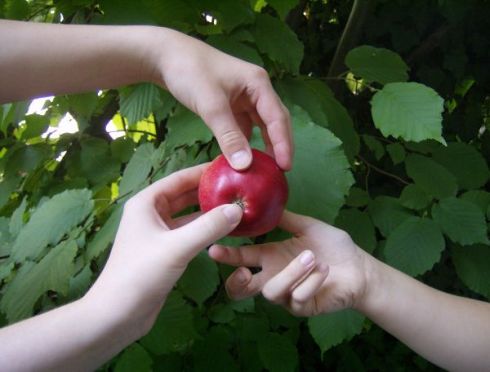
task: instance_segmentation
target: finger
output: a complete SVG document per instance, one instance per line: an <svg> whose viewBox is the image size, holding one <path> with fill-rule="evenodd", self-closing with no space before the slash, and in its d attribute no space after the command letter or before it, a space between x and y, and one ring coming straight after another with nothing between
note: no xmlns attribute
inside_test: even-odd
<svg viewBox="0 0 490 372"><path fill-rule="evenodd" d="M263 246L259 245L255 246L246 246L237 248L221 246L222 245L214 245L210 247L208 252L209 256L216 261L225 264L235 266L261 267L261 251Z"/></svg>
<svg viewBox="0 0 490 372"><path fill-rule="evenodd" d="M241 130L230 107L229 101L224 97L214 104L207 108L201 115L204 120L208 125L214 134L224 155L232 167L237 170L245 169L250 166L252 159L251 149L245 135Z"/></svg>
<svg viewBox="0 0 490 372"><path fill-rule="evenodd" d="M323 223L313 218L306 216L298 214L285 210L283 214L279 223L279 227L283 229L296 235L302 234L307 230L312 227L319 224L323 224Z"/></svg>
<svg viewBox="0 0 490 372"><path fill-rule="evenodd" d="M199 204L198 197L198 189L193 189L175 198L177 199L170 200L169 209L169 215L173 215L183 210L188 207Z"/></svg>
<svg viewBox="0 0 490 372"><path fill-rule="evenodd" d="M249 140L252 134L253 126L253 121L249 113L247 112L244 112L236 114L235 112L235 117L238 124L242 132L248 140Z"/></svg>
<svg viewBox="0 0 490 372"><path fill-rule="evenodd" d="M225 204L203 214L191 222L176 229L170 231L172 238L179 242L181 247L179 252L183 257L188 258L192 257L204 248L230 233L236 227L240 221L243 213L241 208L236 204Z"/></svg>
<svg viewBox="0 0 490 372"><path fill-rule="evenodd" d="M249 269L245 267L240 267L231 274L227 279L225 284L225 288L228 295L231 299L238 300L248 298L256 295L260 293L266 279L263 271L253 275Z"/></svg>
<svg viewBox="0 0 490 372"><path fill-rule="evenodd" d="M291 298L292 304L295 303L301 305L307 302L313 298L316 294L318 290L322 285L325 281L328 275L329 271L328 265L322 262L318 264L315 270L304 280L295 288L291 294Z"/></svg>
<svg viewBox="0 0 490 372"><path fill-rule="evenodd" d="M264 297L270 301L275 303L284 304L289 297L295 287L315 266L315 257L312 251L306 250L288 264L285 268L266 283L262 291Z"/></svg>
<svg viewBox="0 0 490 372"><path fill-rule="evenodd" d="M278 164L282 169L287 170L291 169L293 154L292 130L290 116L288 111L274 91L268 78L261 81L257 88L257 100L256 109L267 129L267 132L273 147L275 158Z"/></svg>

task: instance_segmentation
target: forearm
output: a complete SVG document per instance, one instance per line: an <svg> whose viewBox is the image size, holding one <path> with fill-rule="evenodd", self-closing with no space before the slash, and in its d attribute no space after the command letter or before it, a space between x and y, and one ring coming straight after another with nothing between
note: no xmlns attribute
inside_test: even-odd
<svg viewBox="0 0 490 372"><path fill-rule="evenodd" d="M0 80L2 84L0 91L0 102L8 102L41 96L81 92L121 86L137 82L150 80L153 73L151 54L153 47L151 43L157 34L165 31L161 28L142 26L103 26L46 24L30 22L21 22L0 20Z"/></svg>
<svg viewBox="0 0 490 372"><path fill-rule="evenodd" d="M380 326L418 353L434 363L449 370L490 370L490 304L483 302L455 296L433 289L406 275L376 260L371 258L368 271L370 283L363 301L359 304L358 309Z"/></svg>
<svg viewBox="0 0 490 372"><path fill-rule="evenodd" d="M140 328L130 323L122 312L118 313L117 307L107 306L83 299L40 315L15 324L0 330L0 366L4 369L10 371L22 371L31 370L42 371L65 370L75 371L84 370L93 370L115 355L125 347L141 336Z"/></svg>

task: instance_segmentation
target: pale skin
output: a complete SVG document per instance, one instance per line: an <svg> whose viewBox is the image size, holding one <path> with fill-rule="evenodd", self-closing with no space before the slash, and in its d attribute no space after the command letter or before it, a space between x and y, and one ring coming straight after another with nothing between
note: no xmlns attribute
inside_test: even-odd
<svg viewBox="0 0 490 372"><path fill-rule="evenodd" d="M166 88L178 100L201 117L213 132L224 154L235 169L246 169L251 163L251 151L247 139L254 124L260 126L267 152L274 156L279 166L286 171L291 168L293 150L290 118L287 110L273 89L266 71L260 67L225 54L196 39L168 28L147 26L102 26L46 24L0 20L0 80L2 84L0 91L0 103L22 100L41 96L83 92L116 87L142 82L151 82Z"/></svg>
<svg viewBox="0 0 490 372"><path fill-rule="evenodd" d="M289 114L273 89L267 74L262 68L227 55L193 38L166 28L143 26L112 26L52 25L0 20L0 103L11 102L49 95L85 92L143 82L152 82L166 88L183 104L200 116L213 132L222 151L235 169L246 169L251 163L251 151L247 139L254 124L260 127L267 150L285 171L291 168L293 149ZM234 229L241 219L242 211L237 205L224 205L203 215L193 215L175 220L171 216L188 206L197 204L197 186L204 166L198 166L174 174L157 182L127 201L112 251L102 273L87 294L79 300L59 308L9 326L0 330L0 367L8 371L43 370L93 370L149 331L169 292L196 254ZM29 358L25 358L25 350L29 350Z"/></svg>
<svg viewBox="0 0 490 372"><path fill-rule="evenodd" d="M490 371L490 303L459 297L436 290L388 266L359 248L345 232L315 219L285 211L280 226L294 235L291 239L281 242L236 248L213 245L208 252L216 261L240 267L226 280L227 293L234 299L242 299L262 293L265 298L284 307L295 315L307 317L349 308L359 311L418 353L442 368L453 371ZM247 267L262 267L261 271L253 275Z"/></svg>

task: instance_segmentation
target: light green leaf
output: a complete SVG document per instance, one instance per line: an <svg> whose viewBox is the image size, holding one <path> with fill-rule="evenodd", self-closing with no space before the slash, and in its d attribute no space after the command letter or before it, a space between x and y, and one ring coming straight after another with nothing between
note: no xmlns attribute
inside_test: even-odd
<svg viewBox="0 0 490 372"><path fill-rule="evenodd" d="M160 96L159 88L152 84L148 83L145 83L121 89L120 94L120 111L122 116L126 117L129 125L135 124L141 120L147 118L151 112L157 109L162 103Z"/></svg>
<svg viewBox="0 0 490 372"><path fill-rule="evenodd" d="M392 136L396 138L402 138L407 141L412 141L419 142L428 139L433 139L444 144L445 142L442 136L442 125L443 99L432 89L419 83L388 83L382 90L377 92L373 97L371 101L371 106L372 114L375 126L380 130L385 137Z"/></svg>
<svg viewBox="0 0 490 372"><path fill-rule="evenodd" d="M461 189L476 189L485 185L489 178L490 173L487 163L482 155L474 146L464 143L459 142L457 143L449 143L447 147L441 146L433 155L434 159L441 164L455 176Z"/></svg>
<svg viewBox="0 0 490 372"><path fill-rule="evenodd" d="M173 290L168 297L165 304L160 313L152 329L146 336L141 339L141 344L151 352L158 355L165 354L172 352L186 350L197 336L193 323L193 308L187 303L184 300L179 292Z"/></svg>
<svg viewBox="0 0 490 372"><path fill-rule="evenodd" d="M359 77L368 81L374 81L383 84L398 82L404 82L408 80L408 74L407 72L409 68L398 54L390 50L382 48L377 48L365 45L350 50L346 56L345 63L356 77Z"/></svg>
<svg viewBox="0 0 490 372"><path fill-rule="evenodd" d="M1 284L3 280L9 276L14 268L15 264L12 262L9 263L5 262L1 264L0 265L0 284Z"/></svg>
<svg viewBox="0 0 490 372"><path fill-rule="evenodd" d="M434 205L432 212L433 218L439 225L445 234L454 242L464 245L468 245L480 243L490 243L487 236L487 227L485 217L480 208L471 202L453 197L441 200L439 204Z"/></svg>
<svg viewBox="0 0 490 372"><path fill-rule="evenodd" d="M108 219L94 237L88 244L86 253L88 262L89 261L98 257L103 253L114 240L119 224L120 220L122 216L123 209L121 205L118 205L112 212Z"/></svg>
<svg viewBox="0 0 490 372"><path fill-rule="evenodd" d="M142 372L149 372L153 371L153 360L149 354L139 343L134 343L127 348L126 348L119 358L117 360L115 367L115 372L131 372L135 371Z"/></svg>
<svg viewBox="0 0 490 372"><path fill-rule="evenodd" d="M6 256L10 254L12 244L12 240L13 238L11 234L9 229L10 221L7 217L0 217L0 256Z"/></svg>
<svg viewBox="0 0 490 372"><path fill-rule="evenodd" d="M21 178L20 176L16 175L11 175L3 179L0 183L0 208L2 208L9 200L12 193L16 190L19 185Z"/></svg>
<svg viewBox="0 0 490 372"><path fill-rule="evenodd" d="M416 154L412 154L407 157L405 162L407 174L412 178L417 186L429 195L439 199L455 195L458 188L455 177L444 167L430 158Z"/></svg>
<svg viewBox="0 0 490 372"><path fill-rule="evenodd" d="M490 247L485 245L475 245L466 247L454 246L452 250L452 260L455 266L457 274L465 284L467 286L472 290L480 294L486 296L490 301L490 270L488 269L490 266Z"/></svg>
<svg viewBox="0 0 490 372"><path fill-rule="evenodd" d="M355 209L345 209L340 211L335 223L337 227L348 232L355 243L368 252L372 253L376 247L376 243L377 245L375 230L368 213Z"/></svg>
<svg viewBox="0 0 490 372"><path fill-rule="evenodd" d="M380 196L369 203L368 211L374 224L380 231L382 235L386 237L390 235L392 231L402 223L409 217L413 215L409 210L403 207L397 199L385 196Z"/></svg>
<svg viewBox="0 0 490 372"><path fill-rule="evenodd" d="M10 322L14 322L32 315L34 306L38 299L48 290L55 291L65 295L67 294L69 287L69 282L74 272L74 265L73 261L77 252L77 244L72 240L63 242L51 250L39 263L27 262L23 265L15 277L7 288L3 297L0 302L0 306Z"/></svg>
<svg viewBox="0 0 490 372"><path fill-rule="evenodd" d="M432 198L427 195L420 187L414 184L408 184L402 191L400 198L400 202L404 207L415 210L420 210L425 208L429 205L432 200Z"/></svg>
<svg viewBox="0 0 490 372"><path fill-rule="evenodd" d="M168 131L166 145L169 150L185 145L190 146L197 142L206 143L212 140L213 134L206 125L202 119L191 111L179 105L179 108L175 114L169 118L167 125Z"/></svg>
<svg viewBox="0 0 490 372"><path fill-rule="evenodd" d="M212 46L226 53L238 58L260 66L264 66L262 59L256 49L253 48L245 44L235 40L227 36L221 35L214 35L207 38L206 42Z"/></svg>
<svg viewBox="0 0 490 372"><path fill-rule="evenodd" d="M445 247L445 241L441 231L435 222L427 218L410 217L395 229L388 237L384 251L387 263L392 266L410 275L415 276L422 274L431 269L435 263L440 260L441 254Z"/></svg>
<svg viewBox="0 0 490 372"><path fill-rule="evenodd" d="M300 64L303 58L303 45L298 39L295 33L283 22L271 16L264 14L258 14L254 31L258 49L272 60L282 65L289 72L295 74L299 73Z"/></svg>
<svg viewBox="0 0 490 372"><path fill-rule="evenodd" d="M10 219L9 228L10 235L14 237L17 236L24 225L24 215L27 205L27 197L24 197L24 198L21 203L16 209L13 213Z"/></svg>
<svg viewBox="0 0 490 372"><path fill-rule="evenodd" d="M291 112L295 142L295 156L293 160L293 168L287 175L290 192L287 208L298 213L305 214L329 222L333 222L354 180L350 171L348 162L341 147L341 142L328 130L314 124L303 110L296 107Z"/></svg>
<svg viewBox="0 0 490 372"><path fill-rule="evenodd" d="M126 195L138 190L145 182L152 168L152 157L155 150L152 143L145 143L138 147L125 169L119 186L119 195Z"/></svg>
<svg viewBox="0 0 490 372"><path fill-rule="evenodd" d="M14 243L12 250L12 256L15 261L20 262L27 258L32 259L37 259L42 250L49 244L54 245L58 243L61 238L73 228L84 221L92 210L94 204L91 198L91 192L86 189L81 190L68 190L54 196L45 202L38 208L33 213L30 219L20 232Z"/></svg>
<svg viewBox="0 0 490 372"><path fill-rule="evenodd" d="M83 269L70 279L69 285L69 289L67 297L70 300L75 300L81 298L87 291L90 287L92 283L92 272L90 268L90 265L86 265Z"/></svg>
<svg viewBox="0 0 490 372"><path fill-rule="evenodd" d="M178 286L182 293L196 302L200 306L214 293L219 284L220 281L217 264L209 256L206 252L200 252L189 264L186 270L178 282Z"/></svg>
<svg viewBox="0 0 490 372"><path fill-rule="evenodd" d="M269 332L258 339L258 346L259 354L264 366L269 371L276 372L296 371L298 366L299 358L298 351L295 345L291 341L291 340L283 335L277 333Z"/></svg>
<svg viewBox="0 0 490 372"><path fill-rule="evenodd" d="M321 315L309 318L308 321L308 327L311 335L320 348L322 354L330 348L350 339L361 332L364 324L365 317L353 310L344 310L333 313Z"/></svg>

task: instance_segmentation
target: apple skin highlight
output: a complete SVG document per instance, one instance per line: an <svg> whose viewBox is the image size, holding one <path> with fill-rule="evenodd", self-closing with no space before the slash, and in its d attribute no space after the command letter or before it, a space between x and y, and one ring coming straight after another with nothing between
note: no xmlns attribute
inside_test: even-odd
<svg viewBox="0 0 490 372"><path fill-rule="evenodd" d="M279 222L283 213L288 197L288 186L286 177L273 158L265 153L256 149L252 149L253 160L251 165L248 169L241 171L234 170L223 155L219 155L212 162L201 177L198 194L201 211L206 212L220 205L232 203L238 203L243 208L243 216L241 222L229 235L234 236L245 236L252 237L264 234L272 230Z"/></svg>

